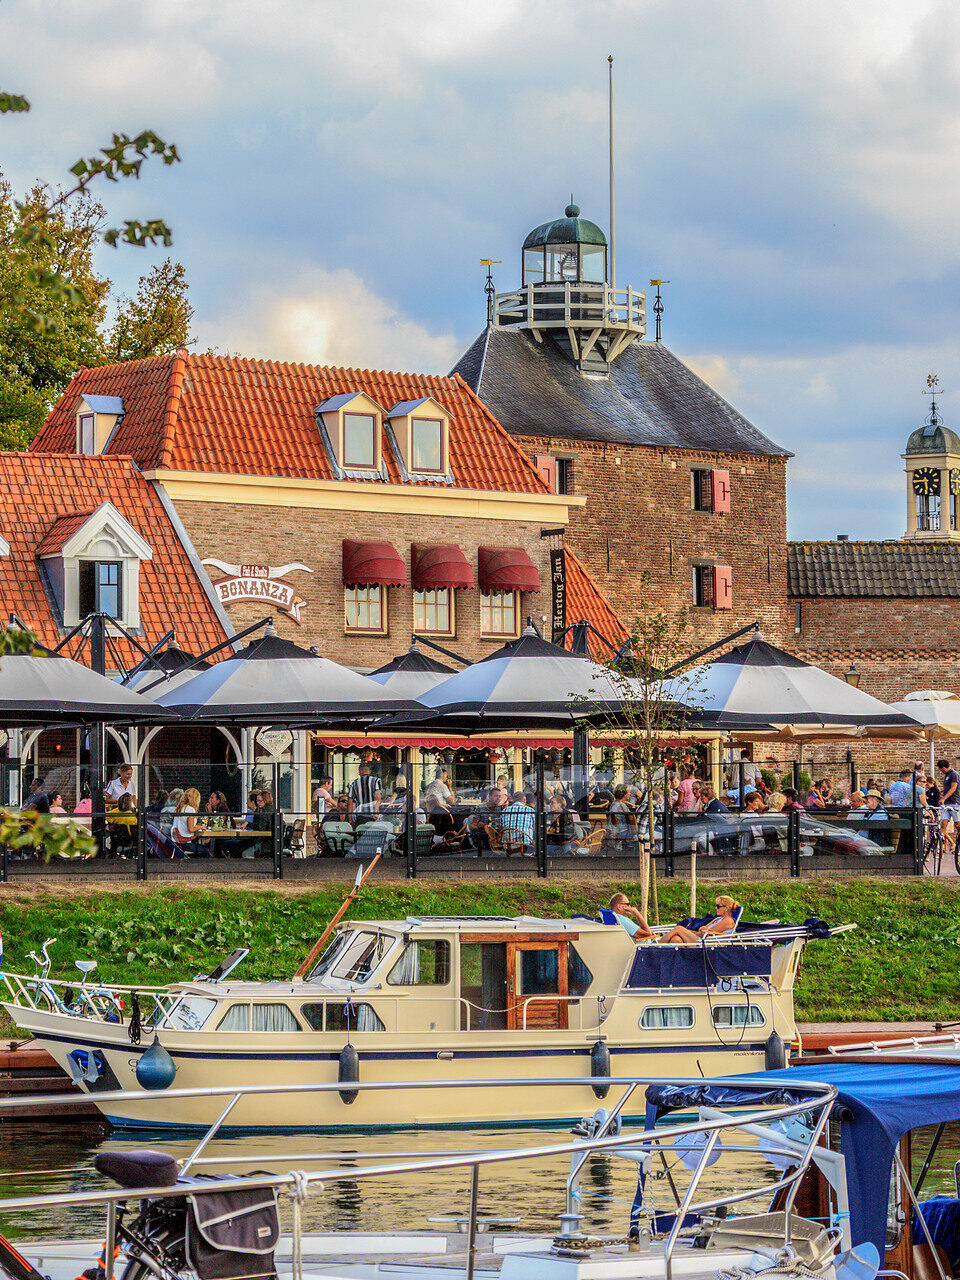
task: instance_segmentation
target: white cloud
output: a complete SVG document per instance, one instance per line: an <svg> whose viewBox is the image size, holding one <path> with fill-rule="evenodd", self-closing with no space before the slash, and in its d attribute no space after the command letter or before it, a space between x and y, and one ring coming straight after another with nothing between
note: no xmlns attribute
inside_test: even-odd
<svg viewBox="0 0 960 1280"><path fill-rule="evenodd" d="M453 334L435 334L402 314L395 306L376 295L353 271L342 269L335 271L314 270L301 278L288 294L260 289L231 307L231 315L197 325L199 343L246 356L316 364L446 373L456 360L460 348Z"/></svg>

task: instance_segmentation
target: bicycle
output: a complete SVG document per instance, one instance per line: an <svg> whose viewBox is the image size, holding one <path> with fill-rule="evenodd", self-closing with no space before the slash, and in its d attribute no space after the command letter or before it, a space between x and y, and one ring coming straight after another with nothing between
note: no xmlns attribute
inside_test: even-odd
<svg viewBox="0 0 960 1280"><path fill-rule="evenodd" d="M114 993L103 987L89 988L86 980L96 965L96 961L76 961L82 977L78 993L73 1000L67 1000L68 990L62 999L48 980L52 961L47 948L58 940L55 936L44 941L41 948L42 958L32 949L28 954L28 958L34 961L39 971L33 981L34 999L45 999L50 1011L72 1016L94 1017L98 1020L122 1022L123 1003Z"/></svg>

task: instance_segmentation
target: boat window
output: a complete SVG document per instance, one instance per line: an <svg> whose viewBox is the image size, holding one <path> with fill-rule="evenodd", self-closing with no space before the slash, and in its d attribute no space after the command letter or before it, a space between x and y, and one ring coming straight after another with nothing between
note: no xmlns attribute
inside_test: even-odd
<svg viewBox="0 0 960 1280"><path fill-rule="evenodd" d="M439 939L420 939L407 944L400 958L387 975L388 984L405 986L420 985L444 985L450 980L450 945L448 941Z"/></svg>
<svg viewBox="0 0 960 1280"><path fill-rule="evenodd" d="M351 933L349 941L343 952L335 961L330 971L330 976L350 981L365 982L380 963L391 940L378 932L362 930Z"/></svg>
<svg viewBox="0 0 960 1280"><path fill-rule="evenodd" d="M324 1004L320 1003L303 1004L300 1008L300 1013L311 1029L317 1031L323 1031Z"/></svg>
<svg viewBox="0 0 960 1280"><path fill-rule="evenodd" d="M466 1030L498 1030L507 1027L507 971L505 943L471 943L460 943L460 961L461 1027Z"/></svg>
<svg viewBox="0 0 960 1280"><path fill-rule="evenodd" d="M252 1007L252 1031L257 1032L269 1032L278 1033L297 1032L301 1030L300 1025L290 1008L282 1003L254 1003Z"/></svg>
<svg viewBox="0 0 960 1280"><path fill-rule="evenodd" d="M309 980L316 982L321 980L330 970L335 962L339 959L347 945L349 940L353 935L352 931L345 930L337 935L327 947L309 976Z"/></svg>
<svg viewBox="0 0 960 1280"><path fill-rule="evenodd" d="M765 1024L765 1017L762 1010L758 1006L742 1004L733 1006L725 1005L713 1007L712 1016L714 1025L724 1027L737 1027L761 1025Z"/></svg>
<svg viewBox="0 0 960 1280"><path fill-rule="evenodd" d="M199 997L184 997L166 1014L164 1025L172 1029L192 1031L201 1029L215 1009L218 1002L214 999Z"/></svg>
<svg viewBox="0 0 960 1280"><path fill-rule="evenodd" d="M545 950L521 950L520 955L520 993L525 995L558 994L558 949Z"/></svg>
<svg viewBox="0 0 960 1280"><path fill-rule="evenodd" d="M386 1028L370 1004L349 1002L345 1004L326 1003L326 1031L382 1031Z"/></svg>
<svg viewBox="0 0 960 1280"><path fill-rule="evenodd" d="M235 1004L229 1007L217 1026L218 1031L237 1031L248 1032L250 1028L250 1004L242 1004Z"/></svg>
<svg viewBox="0 0 960 1280"><path fill-rule="evenodd" d="M592 974L576 950L572 943L568 943L567 952L568 986L568 992L570 996L579 996L584 994L594 979Z"/></svg>
<svg viewBox="0 0 960 1280"><path fill-rule="evenodd" d="M689 1006L651 1006L644 1009L639 1021L639 1027L649 1029L665 1029L688 1028L694 1026L694 1009Z"/></svg>

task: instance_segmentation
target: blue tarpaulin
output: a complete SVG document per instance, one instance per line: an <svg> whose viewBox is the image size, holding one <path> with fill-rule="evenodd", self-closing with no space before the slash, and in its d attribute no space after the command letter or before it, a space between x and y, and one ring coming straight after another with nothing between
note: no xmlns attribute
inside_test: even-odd
<svg viewBox="0 0 960 1280"><path fill-rule="evenodd" d="M744 976L771 976L772 945L725 944L709 946L678 946L646 945L638 948L624 989L712 987L721 979Z"/></svg>
<svg viewBox="0 0 960 1280"><path fill-rule="evenodd" d="M718 1080L647 1087L647 1127L664 1111L703 1105L718 1106L770 1105L799 1102L808 1097L802 1082L833 1084L838 1089L837 1105L841 1121L841 1149L845 1159L853 1244L871 1241L883 1257L893 1156L901 1137L918 1126L960 1120L960 1061L939 1060L891 1061L878 1056L867 1061L837 1061L742 1077L743 1081L756 1080L758 1088Z"/></svg>

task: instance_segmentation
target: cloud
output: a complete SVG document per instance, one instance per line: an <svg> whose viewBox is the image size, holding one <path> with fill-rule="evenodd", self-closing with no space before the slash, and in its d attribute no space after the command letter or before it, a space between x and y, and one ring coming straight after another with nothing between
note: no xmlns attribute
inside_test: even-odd
<svg viewBox="0 0 960 1280"><path fill-rule="evenodd" d="M395 306L376 295L353 271L342 269L335 271L314 270L297 282L296 290L283 294L258 289L230 311L239 318L222 317L196 325L200 344L259 358L316 364L446 373L455 362L460 349L453 334L436 334L402 314Z"/></svg>

